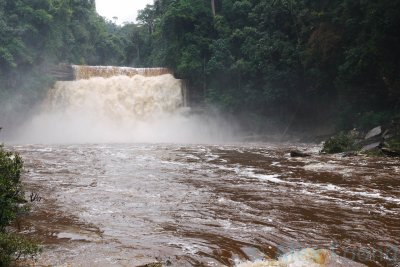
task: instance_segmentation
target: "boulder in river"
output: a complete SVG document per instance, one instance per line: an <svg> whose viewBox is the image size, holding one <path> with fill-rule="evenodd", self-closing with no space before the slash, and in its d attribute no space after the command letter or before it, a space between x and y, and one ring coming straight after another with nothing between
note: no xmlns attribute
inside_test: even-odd
<svg viewBox="0 0 400 267"><path fill-rule="evenodd" d="M383 148L381 149L382 153L383 153L387 156L392 157L400 157L400 151L390 150L392 149L387 148Z"/></svg>
<svg viewBox="0 0 400 267"><path fill-rule="evenodd" d="M382 142L374 142L376 143L369 144L362 147L361 151L364 152L379 148L380 148L382 144L380 143Z"/></svg>
<svg viewBox="0 0 400 267"><path fill-rule="evenodd" d="M366 140L371 138L374 137L378 136L382 134L382 128L383 127L379 126L377 127L376 127L369 131L365 137Z"/></svg>
<svg viewBox="0 0 400 267"><path fill-rule="evenodd" d="M144 265L138 266L136 267L163 267L162 263L158 262L154 262L156 263L149 263Z"/></svg>
<svg viewBox="0 0 400 267"><path fill-rule="evenodd" d="M343 158L348 157L353 157L358 156L358 153L355 151L347 151L349 152L344 152L342 155L342 157L345 157Z"/></svg>
<svg viewBox="0 0 400 267"><path fill-rule="evenodd" d="M293 157L308 157L312 155L299 151L295 150L294 151L290 151L290 156Z"/></svg>

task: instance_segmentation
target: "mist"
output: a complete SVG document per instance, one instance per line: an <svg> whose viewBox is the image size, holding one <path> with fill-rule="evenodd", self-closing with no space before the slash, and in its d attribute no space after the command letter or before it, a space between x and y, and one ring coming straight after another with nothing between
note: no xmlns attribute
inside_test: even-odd
<svg viewBox="0 0 400 267"><path fill-rule="evenodd" d="M57 82L47 95L36 112L27 119L8 142L13 143L45 144L84 143L128 143L132 142L143 143L217 143L234 141L238 129L232 121L228 121L218 111L207 112L203 114L193 114L188 107L183 106L185 101L182 90L182 82L169 74L152 77L147 77L136 75L132 77L118 76L107 78L98 77L85 80L62 82Z"/></svg>

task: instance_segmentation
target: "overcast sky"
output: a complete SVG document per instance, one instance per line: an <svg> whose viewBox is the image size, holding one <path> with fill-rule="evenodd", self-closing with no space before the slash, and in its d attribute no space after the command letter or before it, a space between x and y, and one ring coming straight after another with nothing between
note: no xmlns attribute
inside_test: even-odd
<svg viewBox="0 0 400 267"><path fill-rule="evenodd" d="M124 22L131 22L135 21L137 15L137 11L144 8L148 4L153 4L153 0L96 0L96 5L97 11L100 15L105 17L113 21L113 17L118 17L117 24L121 24Z"/></svg>

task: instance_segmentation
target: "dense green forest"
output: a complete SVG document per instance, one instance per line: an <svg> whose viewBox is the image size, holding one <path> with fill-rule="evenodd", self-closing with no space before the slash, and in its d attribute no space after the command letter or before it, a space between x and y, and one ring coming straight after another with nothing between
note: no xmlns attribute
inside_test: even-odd
<svg viewBox="0 0 400 267"><path fill-rule="evenodd" d="M139 13L137 24L118 26L97 15L94 0L0 0L0 97L3 110L11 110L16 106L27 107L41 99L51 81L45 74L49 65L62 62L75 64L108 65L124 65L141 67L164 66L173 69L177 77L188 80L193 104L212 104L229 113L248 117L248 126L261 129L267 120L275 119L285 123L293 120L307 126L327 121L341 128L367 127L389 120L400 112L400 0L389 1L343 0L328 1L284 0L157 0Z"/></svg>
<svg viewBox="0 0 400 267"><path fill-rule="evenodd" d="M19 120L32 107L43 99L45 93L54 81L48 74L49 70L54 64L63 63L103 65L119 65L124 64L126 55L123 49L130 44L129 34L133 25L129 25L123 29L104 19L95 12L95 0L0 0L0 122L1 126L9 125L11 121Z"/></svg>
<svg viewBox="0 0 400 267"><path fill-rule="evenodd" d="M368 127L388 120L400 111L400 1L337 0L333 1L287 0L161 0L142 11L137 19L145 26L147 34L141 34L144 49L138 63L146 65L162 64L175 70L178 76L190 81L191 88L200 93L205 100L234 113L246 112L261 123L266 118L274 117L283 121L295 120L301 123L315 124L327 120L341 128Z"/></svg>

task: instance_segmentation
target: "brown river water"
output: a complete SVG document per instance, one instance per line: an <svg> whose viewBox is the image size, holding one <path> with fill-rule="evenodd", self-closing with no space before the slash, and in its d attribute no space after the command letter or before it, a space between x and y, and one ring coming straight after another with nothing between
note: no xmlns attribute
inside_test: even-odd
<svg viewBox="0 0 400 267"><path fill-rule="evenodd" d="M37 266L137 266L158 261L167 266L236 266L245 261L253 262L255 267L258 259L276 259L285 254L307 248L326 249L338 255L336 263L328 266L358 266L362 263L368 266L400 266L400 160L387 158L370 158L362 156L346 158L318 154L320 147L312 145L274 144L204 145L132 144L72 145L33 145L13 146L24 158L26 171L23 177L27 195L31 192L38 193L42 199L33 203L31 215L20 223L22 233L41 241L44 249L36 262ZM291 158L288 153L292 148L311 152L313 156L306 158ZM291 265L270 265L275 266L321 266L298 262Z"/></svg>

